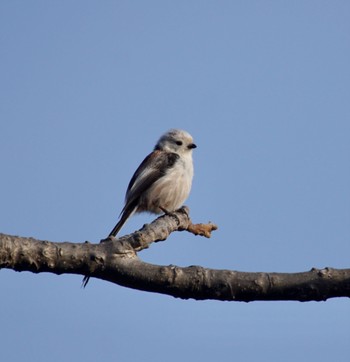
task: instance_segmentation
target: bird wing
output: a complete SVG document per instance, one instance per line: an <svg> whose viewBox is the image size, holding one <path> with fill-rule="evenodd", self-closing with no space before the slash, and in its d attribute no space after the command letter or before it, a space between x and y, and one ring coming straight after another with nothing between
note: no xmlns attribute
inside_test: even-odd
<svg viewBox="0 0 350 362"><path fill-rule="evenodd" d="M120 214L120 219L109 235L110 236L116 236L119 231L123 226L126 221L135 211L138 205L141 195L149 189L153 183L166 174L167 170L173 166L179 158L178 154L169 152L156 150L145 158L136 171L131 179L127 189L126 196L125 205ZM87 281L83 284L86 285Z"/></svg>
<svg viewBox="0 0 350 362"><path fill-rule="evenodd" d="M126 194L126 204L122 212L132 204L146 191L150 188L153 183L166 174L167 170L173 166L180 157L178 154L159 150L155 150L146 157L135 172L129 183Z"/></svg>

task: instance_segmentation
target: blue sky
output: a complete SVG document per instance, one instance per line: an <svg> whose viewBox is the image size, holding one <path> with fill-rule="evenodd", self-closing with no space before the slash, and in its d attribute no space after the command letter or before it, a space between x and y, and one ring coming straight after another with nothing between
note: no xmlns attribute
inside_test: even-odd
<svg viewBox="0 0 350 362"><path fill-rule="evenodd" d="M163 132L171 128L184 128L192 134L198 147L194 152L195 174L192 191L187 202L194 222L214 221L220 228L209 241L186 233L177 233L139 254L143 260L157 264L196 265L245 271L298 272L317 267L349 268L350 238L350 86L349 2L343 1L190 1L172 1L2 1L0 5L1 70L0 95L0 159L2 171L0 194L0 232L54 241L97 242L108 234L122 208L126 187L133 172ZM236 303L183 301L166 296L135 291L94 279L83 290L80 276L21 273L1 269L2 358L13 361L111 360L130 361L226 360L231 357L241 361L347 361L350 351L348 336L350 317L348 299L338 299L320 303L276 302ZM154 217L144 214L132 217L121 233L133 232Z"/></svg>

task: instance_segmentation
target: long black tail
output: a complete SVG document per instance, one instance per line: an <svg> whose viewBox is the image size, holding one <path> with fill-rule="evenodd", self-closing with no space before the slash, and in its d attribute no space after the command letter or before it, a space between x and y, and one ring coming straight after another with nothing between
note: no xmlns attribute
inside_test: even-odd
<svg viewBox="0 0 350 362"><path fill-rule="evenodd" d="M82 281L82 287L85 288L89 281L90 277L91 276L85 275Z"/></svg>
<svg viewBox="0 0 350 362"><path fill-rule="evenodd" d="M126 205L122 212L121 218L120 219L111 232L110 231L109 237L113 236L114 238L123 226L129 217L134 213L135 209L135 207L131 207L127 205ZM85 288L89 281L90 277L91 276L87 275L83 278L82 285L82 287Z"/></svg>
<svg viewBox="0 0 350 362"><path fill-rule="evenodd" d="M116 236L127 220L133 213L135 209L136 208L132 207L128 206L130 207L125 207L122 212L121 218L112 230L109 235L109 237L113 236L114 237Z"/></svg>

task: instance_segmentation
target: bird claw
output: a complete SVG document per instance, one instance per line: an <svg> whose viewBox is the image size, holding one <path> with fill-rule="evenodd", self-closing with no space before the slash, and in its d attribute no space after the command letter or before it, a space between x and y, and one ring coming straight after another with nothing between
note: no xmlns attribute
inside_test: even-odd
<svg viewBox="0 0 350 362"><path fill-rule="evenodd" d="M159 209L162 211L167 215L172 215L174 214L161 206L159 206Z"/></svg>
<svg viewBox="0 0 350 362"><path fill-rule="evenodd" d="M164 208L160 206L158 207L163 211L165 215L169 216L175 219L178 225L180 225L180 220L176 213L177 210L173 211L169 211Z"/></svg>

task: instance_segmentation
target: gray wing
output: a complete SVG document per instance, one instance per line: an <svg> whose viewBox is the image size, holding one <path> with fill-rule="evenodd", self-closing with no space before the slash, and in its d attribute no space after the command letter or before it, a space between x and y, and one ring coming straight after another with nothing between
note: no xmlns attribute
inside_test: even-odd
<svg viewBox="0 0 350 362"><path fill-rule="evenodd" d="M153 183L166 174L167 170L173 166L179 158L178 154L157 150L147 156L140 165L134 174L128 186L126 196L125 205L120 215L120 219L108 236L116 236L119 231L127 220L135 211L139 204L141 195L149 189Z"/></svg>
<svg viewBox="0 0 350 362"><path fill-rule="evenodd" d="M143 161L135 172L131 179L127 189L125 201L126 203L123 209L122 213L133 204L137 204L141 195L150 188L153 183L166 174L167 170L173 166L180 157L175 153L163 151L156 150L147 156Z"/></svg>

